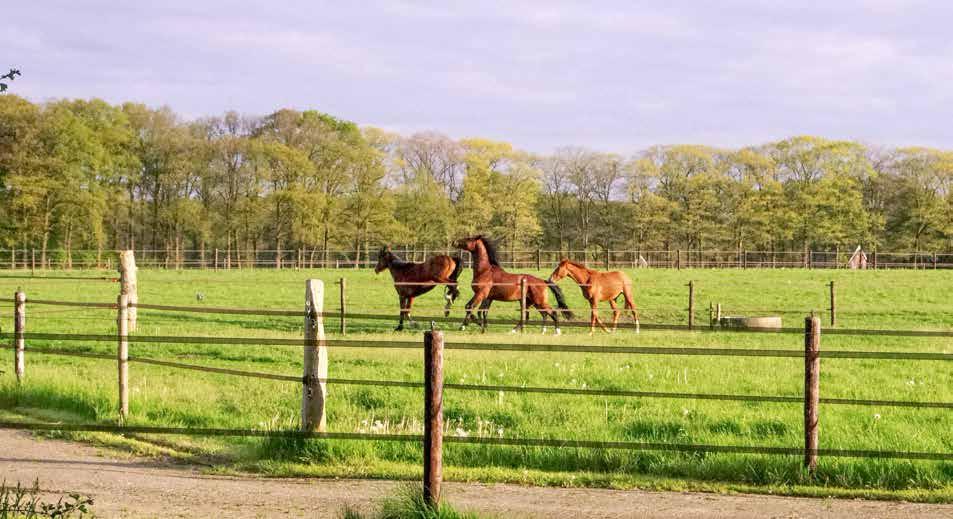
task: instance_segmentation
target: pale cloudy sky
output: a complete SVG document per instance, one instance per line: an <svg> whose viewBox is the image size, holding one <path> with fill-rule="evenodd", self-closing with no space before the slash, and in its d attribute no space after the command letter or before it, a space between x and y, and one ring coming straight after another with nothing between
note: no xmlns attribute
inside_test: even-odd
<svg viewBox="0 0 953 519"><path fill-rule="evenodd" d="M567 143L626 154L657 143L702 143L721 146L753 144L802 133L861 140L875 144L953 146L953 3L943 1L843 0L826 2L721 0L716 2L411 1L311 2L195 0L117 1L7 0L0 15L0 70L17 65L23 72L10 89L37 101L65 97L100 97L113 102L129 100L169 106L189 118L231 110L264 115L277 107L313 108L361 123L403 132L437 130L455 137L478 136L507 140L524 149L545 152Z"/></svg>

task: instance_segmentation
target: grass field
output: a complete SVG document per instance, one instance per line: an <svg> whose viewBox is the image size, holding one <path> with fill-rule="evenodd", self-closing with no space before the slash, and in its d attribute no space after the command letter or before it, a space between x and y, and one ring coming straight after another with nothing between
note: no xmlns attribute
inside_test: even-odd
<svg viewBox="0 0 953 519"><path fill-rule="evenodd" d="M801 468L801 457L485 446L451 444L445 447L445 476L452 479L521 482L537 484L760 491L953 501L953 462L823 458L813 480ZM445 391L445 412L450 434L514 437L798 447L803 445L801 404ZM827 323L828 281L837 282L838 328L953 329L948 271L823 271L795 270L634 270L643 323L686 323L687 281L696 281L696 322L707 328L709 302L722 304L725 315L783 315L787 327L803 327L803 316L816 309ZM803 388L803 359L791 358L673 356L572 353L446 351L446 382L677 392L801 396ZM397 302L388 275L356 270L140 271L140 303L198 306L303 309L305 279L311 277L326 281L326 312L338 309L337 279L347 277L349 312L394 314L393 321L348 319L348 337L422 342L421 329L395 333ZM300 384L131 364L131 423L145 425L287 429L296 427L300 409ZM274 475L311 475L418 478L421 453L418 444L346 441L285 441L237 438L140 437L128 439L88 433L80 438L209 462L218 470L252 470ZM0 375L0 418L113 423L117 419L116 370L113 361L27 354L27 382L18 390L11 369ZM922 451L953 452L953 414L950 410L821 405L821 448ZM827 397L953 402L953 366L943 361L823 359L820 395ZM802 335L642 330L589 336L584 328L565 328L563 336L540 335L537 316L526 334L509 334L509 326L493 326L486 334L444 325L449 342L485 342L803 349ZM419 433L422 402L419 389L330 386L327 418L330 431ZM140 334L300 338L303 318L175 313L140 309ZM200 364L290 375L301 374L300 346L161 345L136 343L129 354ZM423 356L419 350L331 348L329 377L421 381ZM20 285L31 299L114 302L119 286L112 282L10 278L0 272L0 291L6 301ZM28 331L114 333L114 310L80 309L28 304ZM953 338L822 334L822 350L953 352ZM415 302L415 316L422 325L443 306L442 296L436 290ZM38 341L34 345L112 354L115 344ZM574 309L586 306L570 279L561 282ZM516 318L514 304L495 304L494 317ZM459 317L470 292L466 287L452 314ZM330 338L337 337L337 319L325 319ZM54 275L109 276L114 274L88 271ZM12 327L12 319L0 323L6 332Z"/></svg>

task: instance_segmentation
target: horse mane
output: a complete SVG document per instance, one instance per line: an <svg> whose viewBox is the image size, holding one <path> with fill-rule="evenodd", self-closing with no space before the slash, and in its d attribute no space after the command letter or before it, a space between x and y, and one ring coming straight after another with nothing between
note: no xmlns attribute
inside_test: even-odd
<svg viewBox="0 0 953 519"><path fill-rule="evenodd" d="M482 235L478 235L475 239L482 241L487 252L488 260L491 265L500 266L498 260L496 243Z"/></svg>
<svg viewBox="0 0 953 519"><path fill-rule="evenodd" d="M391 258L390 263L391 267L400 270L405 269L414 265L413 262L406 261L401 258L392 251L388 250L382 250L379 254L389 254Z"/></svg>
<svg viewBox="0 0 953 519"><path fill-rule="evenodd" d="M585 270L589 270L587 266L584 264L568 259L564 260L569 264L570 264L578 268L580 268Z"/></svg>

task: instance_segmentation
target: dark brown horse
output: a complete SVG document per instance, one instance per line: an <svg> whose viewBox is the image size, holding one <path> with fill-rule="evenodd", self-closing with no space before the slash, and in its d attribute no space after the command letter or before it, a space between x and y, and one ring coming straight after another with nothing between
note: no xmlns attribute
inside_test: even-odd
<svg viewBox="0 0 953 519"><path fill-rule="evenodd" d="M624 273L616 271L612 272L603 272L591 269L582 264L563 259L549 278L551 282L557 282L567 275L579 284L583 295L591 305L590 336L594 331L596 323L604 330L609 331L599 318L597 306L600 301L608 301L613 311L612 332L616 329L621 312L617 307L616 300L620 295L624 296L625 309L631 311L636 327L636 333L639 333L639 314L633 298L631 279Z"/></svg>
<svg viewBox="0 0 953 519"><path fill-rule="evenodd" d="M471 285L474 295L465 307L467 312L461 327L464 328L470 320L477 321L472 311L479 306L482 319L482 329L486 328L486 314L490 301L520 301L521 297L520 279L525 279L527 308L536 307L543 317L544 331L547 317L552 319L557 333L559 333L559 313L569 320L573 317L558 286L528 274L516 274L505 272L499 265L494 244L482 235L461 240L456 244L458 248L469 251L473 257L473 280ZM556 298L559 311L553 309L547 302L547 289L551 290ZM528 319L528 309L522 320L525 323Z"/></svg>
<svg viewBox="0 0 953 519"><path fill-rule="evenodd" d="M393 253L389 247L384 247L380 250L377 264L375 268L375 273L379 273L386 269L391 273L399 299L400 307L400 316L397 331L403 330L405 318L413 325L410 315L413 299L430 291L439 284L444 284L446 288L445 299L445 316L449 315L449 308L460 293L459 289L456 285L456 281L463 268L463 261L458 257L452 257L445 255L434 256L421 263L415 263L402 260Z"/></svg>

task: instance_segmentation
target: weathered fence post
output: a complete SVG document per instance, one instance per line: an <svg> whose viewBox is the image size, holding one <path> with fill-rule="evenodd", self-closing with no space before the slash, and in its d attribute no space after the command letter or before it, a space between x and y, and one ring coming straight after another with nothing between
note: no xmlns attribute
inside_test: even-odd
<svg viewBox="0 0 953 519"><path fill-rule="evenodd" d="M342 277L339 281L340 289L340 333L345 336L346 332L346 279Z"/></svg>
<svg viewBox="0 0 953 519"><path fill-rule="evenodd" d="M829 283L830 303L830 326L835 328L836 324L836 301L835 284L833 280Z"/></svg>
<svg viewBox="0 0 953 519"><path fill-rule="evenodd" d="M214 252L214 265L213 270L218 270L219 266L219 249L215 247Z"/></svg>
<svg viewBox="0 0 953 519"><path fill-rule="evenodd" d="M118 367L119 403L119 413L120 423L125 423L129 413L128 367L128 344L129 322L128 312L129 310L129 298L127 294L119 294L117 301L118 308L117 315L118 345L117 353Z"/></svg>
<svg viewBox="0 0 953 519"><path fill-rule="evenodd" d="M537 271L541 270L541 251L539 247L537 247L536 252L536 269Z"/></svg>
<svg viewBox="0 0 953 519"><path fill-rule="evenodd" d="M31 275L35 275L36 265L36 253L35 249L31 249Z"/></svg>
<svg viewBox="0 0 953 519"><path fill-rule="evenodd" d="M128 326L129 330L135 332L137 328L137 311L136 306L138 302L137 287L137 269L135 259L135 254L133 250L127 250L119 252L120 294L128 296Z"/></svg>
<svg viewBox="0 0 953 519"><path fill-rule="evenodd" d="M303 360L304 372L302 380L302 394L301 427L304 432L324 432L326 428L326 384L328 361L323 319L324 286L322 280L310 279L306 281L304 330L304 356Z"/></svg>
<svg viewBox="0 0 953 519"><path fill-rule="evenodd" d="M679 249L675 252L677 252L676 259L676 270L680 270L681 268L681 250Z"/></svg>
<svg viewBox="0 0 953 519"><path fill-rule="evenodd" d="M527 291L526 278L521 275L519 284L520 292L520 308L519 327L520 331L523 331L527 320Z"/></svg>
<svg viewBox="0 0 953 519"><path fill-rule="evenodd" d="M611 259L611 253L608 247L605 249L605 253L604 262L605 270L609 270L610 269Z"/></svg>
<svg viewBox="0 0 953 519"><path fill-rule="evenodd" d="M695 302L694 291L694 282L692 279L688 284L689 291L688 322L688 326L689 330L693 329L694 325Z"/></svg>
<svg viewBox="0 0 953 519"><path fill-rule="evenodd" d="M748 255L747 250L743 250L742 253L742 269L747 269L747 259Z"/></svg>
<svg viewBox="0 0 953 519"><path fill-rule="evenodd" d="M424 466L423 496L426 503L434 508L439 504L442 475L442 442L443 424L442 401L443 379L443 348L444 342L443 333L439 331L427 331L424 336L424 429L423 444Z"/></svg>
<svg viewBox="0 0 953 519"><path fill-rule="evenodd" d="M935 270L937 267L937 253L935 252L934 251L932 260L933 264L933 269Z"/></svg>
<svg viewBox="0 0 953 519"><path fill-rule="evenodd" d="M814 316L810 316L805 319L805 372L804 395L804 418L805 452L804 465L812 473L816 470L818 459L818 417L819 395L819 379L820 361L819 356L820 334L820 319Z"/></svg>
<svg viewBox="0 0 953 519"><path fill-rule="evenodd" d="M25 306L26 300L26 296L24 292L18 290L15 294L14 330L15 346L14 365L15 363L15 373L18 384L22 383L25 376L25 360L24 356L25 346L25 340L24 336L26 325L26 311Z"/></svg>

